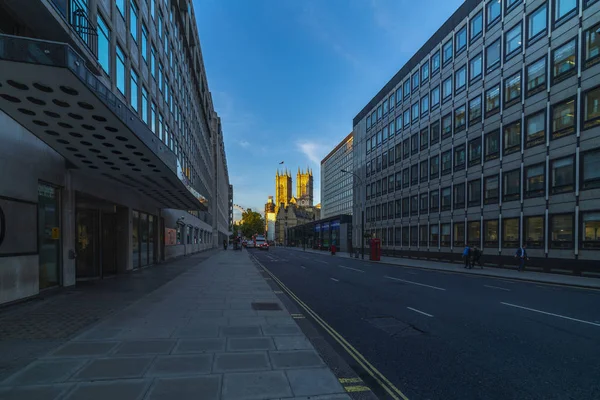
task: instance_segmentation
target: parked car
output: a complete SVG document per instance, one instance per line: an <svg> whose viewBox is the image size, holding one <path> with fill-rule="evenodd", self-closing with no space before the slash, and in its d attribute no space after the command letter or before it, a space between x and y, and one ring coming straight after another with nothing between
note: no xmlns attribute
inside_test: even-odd
<svg viewBox="0 0 600 400"><path fill-rule="evenodd" d="M257 235L255 239L255 246L261 250L269 250L269 245L264 236L262 235Z"/></svg>
<svg viewBox="0 0 600 400"><path fill-rule="evenodd" d="M247 240L246 243L246 248L254 248L255 246L255 242L252 240Z"/></svg>

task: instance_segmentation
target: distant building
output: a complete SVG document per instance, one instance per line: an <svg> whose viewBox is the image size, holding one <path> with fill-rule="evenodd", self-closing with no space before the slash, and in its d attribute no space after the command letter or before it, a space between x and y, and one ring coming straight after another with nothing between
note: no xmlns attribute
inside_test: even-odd
<svg viewBox="0 0 600 400"><path fill-rule="evenodd" d="M290 228L316 220L320 218L320 209L313 207L299 207L295 204L292 203L284 207L279 207L276 216L274 234L275 238L274 239L277 243L286 244L291 244L288 240L287 233Z"/></svg>
<svg viewBox="0 0 600 400"><path fill-rule="evenodd" d="M274 240L275 236L275 228L276 212L276 208L275 204L273 200L273 196L268 196L268 200L265 206L264 212L265 224L265 230L268 234L266 236L267 240Z"/></svg>
<svg viewBox="0 0 600 400"><path fill-rule="evenodd" d="M287 233L290 245L298 247L305 247L326 251L330 250L330 246L334 243L338 252L352 252L352 216L348 215L342 214L301 224L288 229Z"/></svg>
<svg viewBox="0 0 600 400"><path fill-rule="evenodd" d="M306 172L303 172L299 167L296 180L296 202L298 206L303 207L308 207L313 206L313 177L311 169L307 168Z"/></svg>
<svg viewBox="0 0 600 400"><path fill-rule="evenodd" d="M277 171L275 184L276 194L275 201L276 199L276 208L280 207L281 203L285 206L289 204L289 203L292 198L292 180L291 173L287 169L284 171Z"/></svg>
<svg viewBox="0 0 600 400"><path fill-rule="evenodd" d="M353 133L349 133L321 162L321 217L325 218L336 215L345 214L352 215L353 183L353 178L352 174L341 172L342 169L349 171L353 171L353 160L352 156L353 140Z"/></svg>

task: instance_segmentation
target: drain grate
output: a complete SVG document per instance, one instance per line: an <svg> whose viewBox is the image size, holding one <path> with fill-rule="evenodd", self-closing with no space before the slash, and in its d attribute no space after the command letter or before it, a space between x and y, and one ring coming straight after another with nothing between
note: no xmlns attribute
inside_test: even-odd
<svg viewBox="0 0 600 400"><path fill-rule="evenodd" d="M261 310L272 311L281 310L281 306L277 303L261 302L253 302L252 304L251 302L252 309L257 310Z"/></svg>
<svg viewBox="0 0 600 400"><path fill-rule="evenodd" d="M423 332L415 328L411 325L403 322L393 317L373 317L365 320L378 329L382 330L392 336L400 337L413 336L422 334Z"/></svg>

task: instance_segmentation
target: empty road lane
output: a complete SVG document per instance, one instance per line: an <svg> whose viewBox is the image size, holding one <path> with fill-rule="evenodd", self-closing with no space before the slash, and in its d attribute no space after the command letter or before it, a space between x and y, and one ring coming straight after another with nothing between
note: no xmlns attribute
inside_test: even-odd
<svg viewBox="0 0 600 400"><path fill-rule="evenodd" d="M335 257L328 254L305 253L283 248L271 248L269 254L251 251L267 269L302 301L325 321L410 399L600 399L600 364L597 356L600 352L600 291L543 285L464 274L448 273L373 263L364 260ZM348 362L360 369L349 356ZM335 340L325 334L333 345Z"/></svg>

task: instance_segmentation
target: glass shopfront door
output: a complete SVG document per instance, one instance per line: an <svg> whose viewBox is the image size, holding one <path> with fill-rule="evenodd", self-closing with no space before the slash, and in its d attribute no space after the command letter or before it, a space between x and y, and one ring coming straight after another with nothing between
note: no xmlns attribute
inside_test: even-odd
<svg viewBox="0 0 600 400"><path fill-rule="evenodd" d="M60 190L54 187L39 182L38 187L38 230L39 252L39 286L40 290L54 286L56 286L60 283L59 279L61 247L60 220Z"/></svg>
<svg viewBox="0 0 600 400"><path fill-rule="evenodd" d="M76 224L77 242L76 251L77 255L76 262L76 276L78 279L83 278L95 278L100 276L99 255L99 214L98 210L84 209L77 209Z"/></svg>
<svg viewBox="0 0 600 400"><path fill-rule="evenodd" d="M132 238L132 251L133 269L153 264L155 261L155 241L156 227L155 225L158 219L152 215L136 211L132 212L133 217Z"/></svg>

